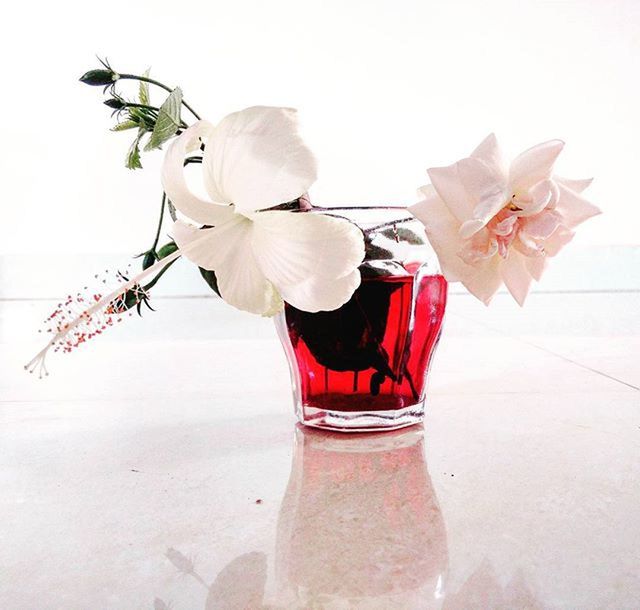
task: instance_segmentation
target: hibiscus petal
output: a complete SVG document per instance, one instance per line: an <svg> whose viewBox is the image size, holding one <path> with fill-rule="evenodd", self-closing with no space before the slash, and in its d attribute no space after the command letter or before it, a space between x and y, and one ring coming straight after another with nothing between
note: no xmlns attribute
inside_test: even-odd
<svg viewBox="0 0 640 610"><path fill-rule="evenodd" d="M212 199L223 198L234 203L238 211L245 213L267 208L296 199L306 193L317 177L316 160L299 135L295 109L256 106L228 115L216 127L207 144L204 156L205 185Z"/></svg>
<svg viewBox="0 0 640 610"><path fill-rule="evenodd" d="M509 178L510 184L514 191L525 191L538 182L550 178L552 174L553 165L564 145L561 140L551 140L546 142L539 144L525 151L513 160L510 167Z"/></svg>
<svg viewBox="0 0 640 610"><path fill-rule="evenodd" d="M253 221L236 214L231 220L213 228L199 229L178 221L173 226L173 236L185 257L203 268L215 271L219 290L223 299L236 308L253 313L264 315L273 315L282 309L283 303L272 283L267 280L257 263L251 245L251 238L253 230ZM208 235L207 239L201 239L203 234Z"/></svg>
<svg viewBox="0 0 640 610"><path fill-rule="evenodd" d="M565 186L573 191L577 193L581 193L589 187L593 181L593 178L583 179L572 179L561 177L556 175L552 178L557 184L561 184Z"/></svg>
<svg viewBox="0 0 640 610"><path fill-rule="evenodd" d="M427 172L438 195L458 221L462 223L473 218L473 212L474 202L460 180L458 172L457 163L449 166L432 168L428 169Z"/></svg>
<svg viewBox="0 0 640 610"><path fill-rule="evenodd" d="M588 219L602 213L600 209L563 184L559 184L560 196L555 209L562 217L562 224L569 228L573 228Z"/></svg>
<svg viewBox="0 0 640 610"><path fill-rule="evenodd" d="M520 306L524 304L532 282L532 278L525 263L525 257L515 250L511 249L508 256L503 263L500 271L505 284L511 294Z"/></svg>
<svg viewBox="0 0 640 610"><path fill-rule="evenodd" d="M315 277L310 278L300 283L283 286L280 290L281 297L288 303L301 310L309 312L330 311L337 309L347 302L361 283L360 271L356 269L347 275L334 279Z"/></svg>
<svg viewBox="0 0 640 610"><path fill-rule="evenodd" d="M356 225L346 219L323 214L280 211L257 212L253 217L254 227L252 238L252 248L259 265L266 276L280 291L286 286L300 283L312 278L333 279L345 276L357 269L363 260L365 254L363 233Z"/></svg>
<svg viewBox="0 0 640 610"><path fill-rule="evenodd" d="M220 205L199 197L190 190L186 182L184 172L184 159L188 151L192 150L199 137L208 136L213 128L211 124L206 121L199 121L187 129L171 143L165 155L161 175L161 179L164 190L172 204L182 213L195 222L210 225L215 225L225 221L233 215L233 207L226 205ZM229 203L222 200L218 200L219 203Z"/></svg>

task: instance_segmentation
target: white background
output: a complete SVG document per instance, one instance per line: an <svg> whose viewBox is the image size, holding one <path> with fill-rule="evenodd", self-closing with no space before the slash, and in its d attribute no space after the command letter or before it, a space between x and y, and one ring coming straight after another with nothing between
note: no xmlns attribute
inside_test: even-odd
<svg viewBox="0 0 640 610"><path fill-rule="evenodd" d="M155 228L160 193L158 152L145 156L143 172L124 169L123 159L132 135L108 132L112 123L100 90L77 82L83 71L98 66L93 53L108 57L117 71L141 73L150 65L153 77L183 88L186 98L207 118L215 122L229 112L254 104L297 106L309 141L320 161L320 178L311 193L315 203L413 203L416 188L426 182L426 167L451 163L469 152L488 133L495 130L509 155L551 137L567 141L557 172L572 177L596 176L588 196L606 212L580 228L576 244L637 244L640 214L635 184L640 164L638 137L640 133L640 3L635 0L519 2L501 0L437 2L408 0L325 2L243 1L99 3L95 2L11 3L0 40L3 88L0 104L0 169L2 178L0 255L29 254L136 253L148 247Z"/></svg>

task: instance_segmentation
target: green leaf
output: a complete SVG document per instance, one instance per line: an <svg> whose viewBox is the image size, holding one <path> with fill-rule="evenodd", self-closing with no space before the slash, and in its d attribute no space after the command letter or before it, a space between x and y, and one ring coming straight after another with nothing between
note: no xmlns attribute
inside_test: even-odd
<svg viewBox="0 0 640 610"><path fill-rule="evenodd" d="M119 123L114 126L111 130L115 132L119 132L139 127L135 121L131 120L126 120Z"/></svg>
<svg viewBox="0 0 640 610"><path fill-rule="evenodd" d="M398 240L407 242L414 245L422 245L426 243L425 238L411 230L403 227L398 227L394 233L393 227L382 232L384 236L395 241L396 239L396 234Z"/></svg>
<svg viewBox="0 0 640 610"><path fill-rule="evenodd" d="M141 137L144 135L145 131L144 129L139 129L138 133L131 146L127 154L125 165L128 169L141 169L142 165L140 159L140 150L139 146Z"/></svg>
<svg viewBox="0 0 640 610"><path fill-rule="evenodd" d="M217 282L217 278L214 271L206 270L200 267L199 266L199 270L201 275L205 281L214 292L219 296L221 296L219 290Z"/></svg>
<svg viewBox="0 0 640 610"><path fill-rule="evenodd" d="M157 252L158 261L174 253L178 248L175 242L171 241L166 244L159 249Z"/></svg>
<svg viewBox="0 0 640 610"><path fill-rule="evenodd" d="M139 86L139 99L140 103L146 105L150 105L150 101L149 84L143 81L140 81ZM148 77L151 69L147 69L142 76Z"/></svg>
<svg viewBox="0 0 640 610"><path fill-rule="evenodd" d="M157 120L149 141L145 147L146 151L160 148L160 146L176 134L181 124L180 111L182 100L182 92L180 88L175 88L165 101L160 108Z"/></svg>

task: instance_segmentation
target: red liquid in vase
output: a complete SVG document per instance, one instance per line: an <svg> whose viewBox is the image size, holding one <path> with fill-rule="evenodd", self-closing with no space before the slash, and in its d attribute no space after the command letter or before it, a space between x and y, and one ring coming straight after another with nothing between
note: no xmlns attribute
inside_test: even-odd
<svg viewBox="0 0 640 610"><path fill-rule="evenodd" d="M447 296L447 283L442 275L427 275L415 278L407 275L364 278L349 302L337 310L329 312L307 313L286 304L285 317L289 336L294 351L300 377L301 402L306 407L337 411L384 411L400 409L418 404L423 400L427 370L440 334Z"/></svg>

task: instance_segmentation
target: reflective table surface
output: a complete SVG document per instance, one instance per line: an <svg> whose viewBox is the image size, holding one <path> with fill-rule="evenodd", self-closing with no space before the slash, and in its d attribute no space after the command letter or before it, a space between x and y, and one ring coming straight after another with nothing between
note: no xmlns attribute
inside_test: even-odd
<svg viewBox="0 0 640 610"><path fill-rule="evenodd" d="M465 296L453 296L431 375L425 424L392 432L352 435L323 432L295 425L286 363L270 322L237 313L214 299L158 299L156 313L131 322L78 353L50 361L52 376L39 382L19 369L37 344L30 326L46 314L49 303L24 301L0 302L0 607L13 609L273 609L280 608L447 609L632 609L640 601L640 294L534 294L523 311L500 294L489 310Z"/></svg>

